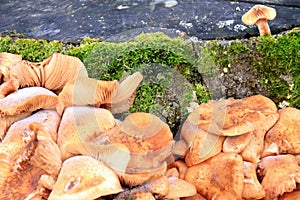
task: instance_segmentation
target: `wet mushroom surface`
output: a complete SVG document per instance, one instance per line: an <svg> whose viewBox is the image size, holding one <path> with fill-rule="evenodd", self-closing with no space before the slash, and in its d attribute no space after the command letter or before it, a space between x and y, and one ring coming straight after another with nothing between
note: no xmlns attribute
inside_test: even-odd
<svg viewBox="0 0 300 200"><path fill-rule="evenodd" d="M189 113L180 131L180 138L176 142L168 124L153 114L142 112L128 113L123 120L116 119L113 113L127 112L134 100L134 94L143 78L139 72L135 72L123 80L106 81L89 78L85 72L85 68L79 60L59 54L54 54L41 63L30 63L18 55L1 53L0 72L2 97L0 101L0 137L0 199L96 199L100 200L113 199L191 199L288 199L299 198L300 185L299 146L299 110L295 108L282 108L278 110L274 102L265 96L257 95L241 99L231 99L213 100L201 104ZM25 66L28 74L25 79L15 73L19 65ZM60 65L66 58L72 70L67 72ZM91 97L78 95L86 89L97 96ZM61 83L55 77L65 73L69 75Z"/></svg>

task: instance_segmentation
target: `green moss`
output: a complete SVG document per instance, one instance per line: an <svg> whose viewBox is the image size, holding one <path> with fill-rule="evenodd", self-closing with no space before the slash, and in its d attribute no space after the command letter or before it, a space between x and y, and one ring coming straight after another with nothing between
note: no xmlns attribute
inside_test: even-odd
<svg viewBox="0 0 300 200"><path fill-rule="evenodd" d="M121 79L137 70L143 73L144 79L136 94L136 101L129 112L151 112L162 116L171 126L176 128L179 122L187 113L186 109L193 99L191 91L195 91L199 103L206 102L210 99L213 92L208 90L203 83L215 76L222 76L223 84L227 84L228 89L238 79L240 71L245 71L245 74L250 74L245 83L247 87L253 88L257 87L254 78L267 89L266 93L253 89L258 93L262 93L269 97L278 105L283 101L287 101L289 105L298 108L300 107L300 31L293 31L287 34L279 36L268 36L253 38L248 40L222 41L211 41L199 43L198 49L194 49L182 38L170 38L162 33L142 34L126 42L119 43L107 42L102 42L97 39L85 38L77 44L65 44L58 41L50 41L11 37L0 37L0 52L8 52L23 55L23 59L35 62L39 62L50 56L54 51L78 57L84 62L90 77L104 80ZM231 96L229 89L226 95Z"/></svg>

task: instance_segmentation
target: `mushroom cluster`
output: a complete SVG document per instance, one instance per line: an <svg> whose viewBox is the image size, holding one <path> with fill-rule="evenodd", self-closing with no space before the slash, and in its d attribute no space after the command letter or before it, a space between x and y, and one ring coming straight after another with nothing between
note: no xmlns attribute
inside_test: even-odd
<svg viewBox="0 0 300 200"><path fill-rule="evenodd" d="M0 137L0 199L96 199L100 200L111 199L181 199L185 200L218 199L296 199L300 197L297 185L300 181L300 138L299 134L300 110L293 108L283 108L278 110L273 101L266 97L257 95L241 99L228 99L203 103L190 113L181 128L180 140L175 141L168 125L155 115L141 112L131 113L121 122L112 114L127 111L133 102L135 92L144 77L138 71L121 81L105 81L89 78L83 64L76 58L56 53L41 63L32 63L22 60L21 56L2 52L0 56L0 118L1 122Z"/></svg>

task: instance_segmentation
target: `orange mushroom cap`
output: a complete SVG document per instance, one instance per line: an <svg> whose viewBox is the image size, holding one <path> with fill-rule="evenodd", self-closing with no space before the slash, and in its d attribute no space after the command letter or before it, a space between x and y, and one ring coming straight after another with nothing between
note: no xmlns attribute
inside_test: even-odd
<svg viewBox="0 0 300 200"><path fill-rule="evenodd" d="M254 25L258 20L262 19L271 20L275 19L276 15L276 10L273 8L262 5L255 5L246 13L242 16L242 22L247 25Z"/></svg>

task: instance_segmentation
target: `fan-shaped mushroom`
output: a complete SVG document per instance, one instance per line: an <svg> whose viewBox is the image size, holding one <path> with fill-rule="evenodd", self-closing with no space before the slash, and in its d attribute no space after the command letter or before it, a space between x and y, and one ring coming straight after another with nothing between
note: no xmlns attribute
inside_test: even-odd
<svg viewBox="0 0 300 200"><path fill-rule="evenodd" d="M5 82L0 85L0 99L5 97L9 94L15 91L19 88L19 84L18 80L10 79L9 80Z"/></svg>
<svg viewBox="0 0 300 200"><path fill-rule="evenodd" d="M243 189L242 194L243 199L260 199L264 198L266 194L265 193L264 189L258 180L256 172L257 164L255 163L256 164L253 163L244 161L244 185Z"/></svg>
<svg viewBox="0 0 300 200"><path fill-rule="evenodd" d="M64 161L60 172L58 178L52 191L49 196L49 200L66 199L75 199L80 200L91 199L95 199L99 197L117 193L121 192L123 190L118 179L117 175L109 168L103 163L88 156L76 156L68 159Z"/></svg>
<svg viewBox="0 0 300 200"><path fill-rule="evenodd" d="M279 115L279 119L275 125L270 129L266 135L265 140L265 149L263 154L265 156L269 155L273 153L278 154L288 153L293 154L300 154L300 136L299 132L300 124L300 110L299 110L295 108L289 108L291 107L287 108L284 108L278 111ZM272 149L276 151L272 153ZM273 147L275 146L276 148Z"/></svg>
<svg viewBox="0 0 300 200"><path fill-rule="evenodd" d="M63 114L58 132L58 140L57 142L61 151L63 160L75 155L91 155L88 149L85 148L84 143L88 142L102 133L107 131L115 126L115 120L111 112L105 109L92 107L88 106L75 106L71 107L68 107Z"/></svg>
<svg viewBox="0 0 300 200"><path fill-rule="evenodd" d="M247 25L257 25L260 35L271 34L271 32L267 22L267 20L273 20L276 16L276 10L273 8L262 5L255 5L246 13L242 16L242 22Z"/></svg>
<svg viewBox="0 0 300 200"><path fill-rule="evenodd" d="M287 154L286 155L270 156L262 158L258 165L258 175L262 181L262 185L266 193L266 198L269 199L275 198L284 193L293 191L296 187L296 182L300 183L300 168L298 165L297 159L293 155Z"/></svg>
<svg viewBox="0 0 300 200"><path fill-rule="evenodd" d="M60 119L55 110L41 110L32 115L14 123L8 130L5 137L0 145L0 198L3 199L13 199L11 198L23 199L33 191L36 189L38 180L41 175L46 173L48 173L38 166L34 166L30 161L35 152L37 145L37 140L35 132L34 132L29 129L29 125L33 122L44 123L44 126L51 132L56 132Z"/></svg>
<svg viewBox="0 0 300 200"><path fill-rule="evenodd" d="M164 174L166 169L166 160L172 155L173 139L173 135L170 130L168 125L158 118L158 117L148 113L131 113L126 117L124 121L119 124L115 127L94 139L90 144L86 144L87 149L91 144L104 145L109 145L122 144L128 149L131 155L128 165L125 172L122 172L117 165L114 169L119 174L126 184L133 185L141 184L155 174ZM95 152L99 159L105 161L107 155L105 151L103 153L99 152ZM128 179L126 177L137 176L140 175L144 178ZM123 170L123 164L121 168Z"/></svg>
<svg viewBox="0 0 300 200"><path fill-rule="evenodd" d="M0 84L9 80L10 76L10 70L13 65L21 61L23 56L14 54L3 52L5 53L0 53Z"/></svg>
<svg viewBox="0 0 300 200"><path fill-rule="evenodd" d="M120 85L116 80L114 81L105 81L84 77L79 77L68 82L65 86L62 91L58 96L59 102L57 106L57 110L59 114L62 114L64 108L74 105L82 106L87 105L93 105L97 107L101 105L107 106L113 111L123 112L129 108L133 102L132 100L132 96L139 84L142 79L142 75L138 72L137 72L123 80Z"/></svg>
<svg viewBox="0 0 300 200"><path fill-rule="evenodd" d="M192 184L196 187L198 193L209 199L242 199L243 181L244 181L243 170L243 161L241 156L237 154L233 153L219 153L219 154L197 165L188 168L185 177L186 181Z"/></svg>

